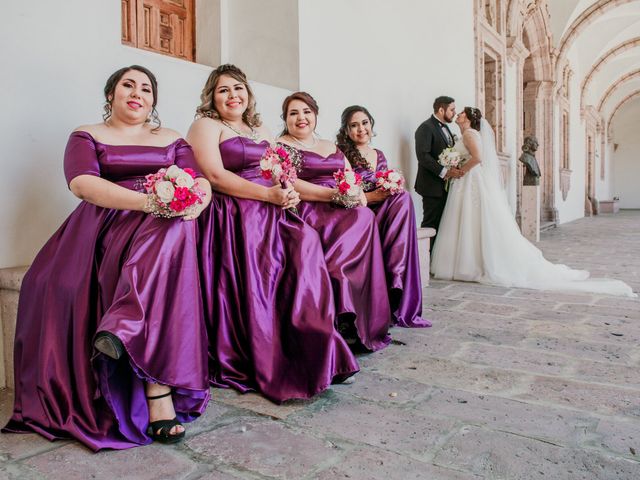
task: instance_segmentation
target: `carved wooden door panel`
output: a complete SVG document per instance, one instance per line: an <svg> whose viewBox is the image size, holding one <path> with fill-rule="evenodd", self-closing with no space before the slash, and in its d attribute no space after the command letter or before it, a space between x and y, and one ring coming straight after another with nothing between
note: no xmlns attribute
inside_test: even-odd
<svg viewBox="0 0 640 480"><path fill-rule="evenodd" d="M122 42L137 47L192 61L194 57L194 0L122 0Z"/></svg>

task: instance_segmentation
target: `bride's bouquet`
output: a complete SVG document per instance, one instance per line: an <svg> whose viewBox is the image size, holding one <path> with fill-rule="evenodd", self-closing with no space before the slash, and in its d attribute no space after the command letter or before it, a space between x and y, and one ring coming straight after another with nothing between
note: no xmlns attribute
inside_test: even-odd
<svg viewBox="0 0 640 480"><path fill-rule="evenodd" d="M332 197L332 201L347 208L353 208L359 206L361 203L362 187L362 177L357 173L350 169L340 170L333 173L333 176L336 182L337 190Z"/></svg>
<svg viewBox="0 0 640 480"><path fill-rule="evenodd" d="M196 172L189 168L182 169L175 165L166 168L162 168L153 174L146 175L143 186L148 196L147 203L144 210L157 217L169 218L188 213L197 204L202 204L205 192L201 190L195 181Z"/></svg>
<svg viewBox="0 0 640 480"><path fill-rule="evenodd" d="M405 179L400 171L393 169L388 169L390 170L379 171L375 173L376 181L376 187L392 195L398 194L404 190Z"/></svg>
<svg viewBox="0 0 640 480"><path fill-rule="evenodd" d="M444 149L439 156L438 161L443 167L450 168L456 168L460 166L463 160L463 159L459 151L457 151L454 147L450 147ZM445 180L445 191L448 191L449 186L452 179L448 178L450 179Z"/></svg>
<svg viewBox="0 0 640 480"><path fill-rule="evenodd" d="M302 162L302 158L299 151L284 144L278 143L274 146L268 146L260 161L260 169L262 177L275 183L280 185L283 189L287 187L287 184L294 184L298 178L297 174L301 167ZM290 209L297 214L297 209L294 207Z"/></svg>

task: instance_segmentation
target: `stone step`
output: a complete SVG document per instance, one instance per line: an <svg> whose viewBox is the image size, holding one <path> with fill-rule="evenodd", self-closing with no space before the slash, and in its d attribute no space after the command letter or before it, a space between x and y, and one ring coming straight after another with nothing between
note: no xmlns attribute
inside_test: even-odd
<svg viewBox="0 0 640 480"><path fill-rule="evenodd" d="M0 381L0 388L13 387L13 346L19 293L23 277L29 267L26 266L22 267L17 267L0 269Z"/></svg>

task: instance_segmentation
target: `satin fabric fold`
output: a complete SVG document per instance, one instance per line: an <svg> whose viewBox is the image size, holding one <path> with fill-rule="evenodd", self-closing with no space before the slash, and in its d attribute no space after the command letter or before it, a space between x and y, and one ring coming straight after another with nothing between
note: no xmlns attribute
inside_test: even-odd
<svg viewBox="0 0 640 480"><path fill-rule="evenodd" d="M408 192L404 191L388 197L380 203L367 205L374 212L381 239L384 263L394 325L409 328L430 327L432 322L422 318L422 292L416 226L416 219L413 202ZM388 170L388 162L382 151L375 149L377 156L377 162L375 170L359 167L354 169L369 186L368 191L375 190L376 172Z"/></svg>
<svg viewBox="0 0 640 480"><path fill-rule="evenodd" d="M301 218L318 232L323 246L325 260L331 277L336 303L336 311L345 321L350 318L354 321L359 340L368 350L375 351L383 348L389 344L391 340L388 331L391 321L391 315L386 283L385 269L382 258L382 248L375 216L370 209L363 207L348 209L337 206L333 203L304 201L298 207ZM299 178L324 187L335 188L334 172L345 167L345 157L339 150L325 158L313 152L300 150L303 156L303 165Z"/></svg>
<svg viewBox="0 0 640 480"><path fill-rule="evenodd" d="M211 208L200 218L200 243L206 316L210 342L209 346L210 378L212 385L237 389L242 392L256 391L277 403L296 398L309 398L325 389L333 382L341 381L359 370L356 359L335 329L334 299L321 245L317 233L297 216L275 205L259 201L239 198L214 192ZM252 182L271 187L260 175L259 160L269 144L265 141L258 143L243 137L233 137L220 143L220 152L225 168Z"/></svg>
<svg viewBox="0 0 640 480"><path fill-rule="evenodd" d="M109 209L82 202L38 254L22 283L15 337L15 401L13 414L3 432L37 432L49 439L75 438L93 450L128 448L152 442L146 432L149 416L144 390L144 380L172 386L175 409L180 421L191 421L203 412L209 399L207 376L207 342L200 291L197 251L197 224L179 219L157 219L142 212ZM172 164L196 168L191 148L181 139L165 147L103 145L84 132L75 132L70 137L65 156L65 174L69 182L79 174L99 176L133 189L145 175ZM126 357L116 361L94 350L93 339L97 331L109 331L121 339L127 352Z"/></svg>

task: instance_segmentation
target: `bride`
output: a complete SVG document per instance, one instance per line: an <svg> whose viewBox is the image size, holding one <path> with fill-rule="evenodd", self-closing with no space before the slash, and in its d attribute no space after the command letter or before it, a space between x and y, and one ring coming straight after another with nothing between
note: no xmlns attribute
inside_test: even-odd
<svg viewBox="0 0 640 480"><path fill-rule="evenodd" d="M631 296L636 296L627 284L618 280L589 278L589 272L582 270L574 270L564 265L551 263L544 258L541 251L523 237L514 219L501 185L500 173L493 132L488 122L483 119L479 108L466 107L455 120L462 132L462 141L458 141L454 148L459 151L464 162L461 168L465 174L451 184L448 198L439 227L437 240L432 253L431 271L437 279L470 281L504 286L546 290L567 290Z"/></svg>

